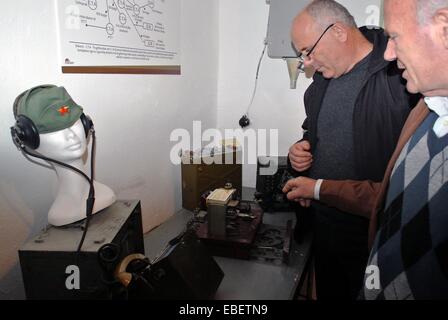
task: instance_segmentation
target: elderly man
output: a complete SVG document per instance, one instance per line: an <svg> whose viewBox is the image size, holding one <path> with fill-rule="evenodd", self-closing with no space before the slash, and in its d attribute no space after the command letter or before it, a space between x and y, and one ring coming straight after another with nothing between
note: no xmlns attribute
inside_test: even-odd
<svg viewBox="0 0 448 320"><path fill-rule="evenodd" d="M398 60L398 66L403 70L409 92L421 92L425 97L408 117L395 150L388 165L383 181L379 184L367 181L323 181L318 195L319 199L328 205L347 209L356 214L371 212L370 239L373 245L367 266L363 294L368 299L448 299L448 112L448 0L385 0L385 23L389 41L384 56L389 61ZM289 181L284 190L291 199L313 199L316 183L313 179L301 178Z"/></svg>
<svg viewBox="0 0 448 320"><path fill-rule="evenodd" d="M358 29L353 18L346 8L332 0L314 0L294 20L292 28L292 41L297 51L301 53L305 67L312 67L317 71L312 84L305 93L305 105L307 117L303 125L305 132L302 140L290 148L289 158L291 166L295 171L312 178L366 180L381 181L405 120L417 99L408 94L396 63L385 61L383 56L387 43L387 38L382 30L365 27ZM369 221L366 217L352 215L315 201L315 264L317 295L318 299L356 299L361 288L368 256L367 238ZM302 205L308 206L308 200L300 200Z"/></svg>

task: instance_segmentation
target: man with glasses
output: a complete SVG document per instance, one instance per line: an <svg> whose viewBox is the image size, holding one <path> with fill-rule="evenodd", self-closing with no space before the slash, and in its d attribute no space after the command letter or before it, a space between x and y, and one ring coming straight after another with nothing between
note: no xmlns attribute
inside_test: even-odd
<svg viewBox="0 0 448 320"><path fill-rule="evenodd" d="M405 120L418 98L407 93L396 63L385 61L383 56L387 43L387 38L381 29L363 27L358 29L352 15L340 4L331 0L314 0L294 20L292 27L292 41L303 62L305 68L312 68L316 71L313 82L306 92L304 100L307 117L303 125L304 132L303 139L290 148L289 159L291 167L300 174L317 179L381 181L389 159L395 147ZM318 299L356 299L361 288L368 256L367 238L369 221L368 216L352 215L314 200L313 207L315 214L315 268L317 295ZM314 184L315 200L319 200L319 191L321 180ZM295 199L307 208L311 202L304 197Z"/></svg>
<svg viewBox="0 0 448 320"><path fill-rule="evenodd" d="M368 211L371 218L369 233L369 243L372 248L366 270L366 276L362 292L365 299L448 299L448 85L448 0L385 0L385 26L389 36L389 41L383 57L389 61L397 61L399 68L404 70L403 75L409 92L422 93L425 98L411 112L403 128L396 148L390 160L381 184L370 181L324 181L319 192L320 201L339 208L345 208L354 214ZM314 180L301 177L289 181L284 191L295 189L288 194L288 198L312 198Z"/></svg>

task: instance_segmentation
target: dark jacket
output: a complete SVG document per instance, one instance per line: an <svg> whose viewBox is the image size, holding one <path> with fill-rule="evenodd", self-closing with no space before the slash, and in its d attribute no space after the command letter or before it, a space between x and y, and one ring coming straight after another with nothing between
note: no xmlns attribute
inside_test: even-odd
<svg viewBox="0 0 448 320"><path fill-rule="evenodd" d="M402 128L408 115L419 99L421 95L411 95L406 91L405 82L401 75L402 71L397 66L395 61L391 62L385 61L383 56L386 48L388 39L382 29L375 29L363 27L359 29L369 41L373 43L373 51L362 87L356 100L353 115L353 139L356 176L358 180L365 180L382 181L387 164L394 150ZM317 128L318 118L324 96L331 79L326 79L319 73L315 73L314 82L310 85L305 94L304 100L307 117L302 126L305 131L302 140L309 140L311 147L311 151L313 155L317 141Z"/></svg>

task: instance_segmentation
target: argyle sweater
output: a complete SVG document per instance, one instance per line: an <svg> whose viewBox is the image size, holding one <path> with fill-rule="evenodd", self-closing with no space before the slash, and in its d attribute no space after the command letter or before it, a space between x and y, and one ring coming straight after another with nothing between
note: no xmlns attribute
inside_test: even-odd
<svg viewBox="0 0 448 320"><path fill-rule="evenodd" d="M402 151L392 173L386 200L385 209L379 217L380 227L376 236L367 266L364 287L361 296L366 299L448 299L448 139L448 135L438 139L432 129L438 117L434 112L430 112L425 121L421 124ZM379 278L375 285L375 269Z"/></svg>

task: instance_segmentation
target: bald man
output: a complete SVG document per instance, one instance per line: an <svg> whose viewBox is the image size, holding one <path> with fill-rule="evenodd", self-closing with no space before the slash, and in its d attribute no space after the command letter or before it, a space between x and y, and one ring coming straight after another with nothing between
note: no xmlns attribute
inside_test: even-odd
<svg viewBox="0 0 448 320"><path fill-rule="evenodd" d="M320 201L339 208L346 208L353 213L368 212L371 218L369 239L372 246L363 287L363 297L369 299L448 299L448 109L448 0L385 0L385 24L389 39L384 58L389 61L397 60L410 93L421 92L425 97L410 114L402 131L396 148L390 160L382 184L370 181L324 181L320 193ZM299 199L311 197L313 181L305 177L290 181L285 191L291 190L287 197Z"/></svg>
<svg viewBox="0 0 448 320"><path fill-rule="evenodd" d="M305 66L316 70L313 82L306 92L304 100L307 117L302 127L305 131L303 139L290 148L289 157L291 167L301 175L313 178L312 193L318 196L321 180L317 179L381 181L405 120L418 99L408 94L396 63L385 61L383 56L387 43L387 38L382 29L364 28L358 29L352 15L340 4L331 0L315 0L296 16L292 26L292 41ZM318 202L312 202L315 213L315 263L317 294L318 299L356 299L361 289L369 251L367 241L369 219L364 216L356 216ZM309 206L311 197L295 197L303 206Z"/></svg>

